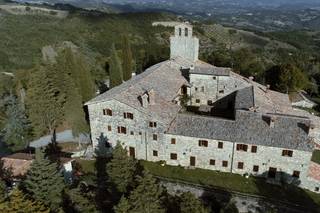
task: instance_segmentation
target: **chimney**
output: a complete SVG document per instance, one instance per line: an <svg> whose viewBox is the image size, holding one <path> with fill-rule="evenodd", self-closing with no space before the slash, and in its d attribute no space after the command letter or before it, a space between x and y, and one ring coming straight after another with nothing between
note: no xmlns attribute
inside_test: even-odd
<svg viewBox="0 0 320 213"><path fill-rule="evenodd" d="M254 77L252 76L250 76L249 79L250 81L254 81Z"/></svg>
<svg viewBox="0 0 320 213"><path fill-rule="evenodd" d="M190 69L190 71L193 71L195 69L193 64L192 66L191 64Z"/></svg>
<svg viewBox="0 0 320 213"><path fill-rule="evenodd" d="M147 108L149 104L148 98L148 94L146 93L141 96L139 97L141 97L141 101L142 107Z"/></svg>
<svg viewBox="0 0 320 213"><path fill-rule="evenodd" d="M266 86L266 91L267 93L270 89L270 85L268 83Z"/></svg>
<svg viewBox="0 0 320 213"><path fill-rule="evenodd" d="M154 105L155 103L155 93L154 89L152 89L148 92L149 98L149 103L150 105Z"/></svg>

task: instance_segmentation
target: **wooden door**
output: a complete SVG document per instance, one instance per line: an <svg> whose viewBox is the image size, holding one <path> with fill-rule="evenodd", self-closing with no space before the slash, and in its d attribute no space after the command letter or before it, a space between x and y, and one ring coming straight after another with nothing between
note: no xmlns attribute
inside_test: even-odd
<svg viewBox="0 0 320 213"><path fill-rule="evenodd" d="M195 166L196 162L196 158L192 156L190 158L190 166Z"/></svg>
<svg viewBox="0 0 320 213"><path fill-rule="evenodd" d="M134 158L135 158L135 148L133 147L129 147L129 155Z"/></svg>

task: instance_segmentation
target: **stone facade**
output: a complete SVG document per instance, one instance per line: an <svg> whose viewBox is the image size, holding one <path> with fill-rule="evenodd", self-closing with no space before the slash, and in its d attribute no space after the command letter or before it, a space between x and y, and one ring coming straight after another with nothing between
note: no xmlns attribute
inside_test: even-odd
<svg viewBox="0 0 320 213"><path fill-rule="evenodd" d="M191 26L184 24L180 25L175 26L175 35L170 38L171 48L171 52L170 54L171 58L180 57L193 61L197 61L198 59L199 47L199 40L196 38L192 36L193 31Z"/></svg>
<svg viewBox="0 0 320 213"><path fill-rule="evenodd" d="M302 187L318 192L320 185L318 170L311 161L313 147L320 137L317 119L301 111L292 110L287 95L268 90L268 88L236 74L229 69L216 67L205 63L198 60L198 40L192 36L192 29L189 25L181 24L175 26L175 35L171 39L171 59L153 66L143 73L95 98L87 103L89 114L93 147L100 150L115 145L118 141L128 150L128 154L136 158L151 161L164 161L168 164L222 171L240 174L249 174L257 176L269 177L271 181L284 181L297 184ZM182 94L188 94L192 99L187 103L194 108L203 105L213 105L211 110L216 108L221 100L227 100L220 109L227 108L232 105L233 117L223 118L212 115L195 115L186 113L180 105Z"/></svg>
<svg viewBox="0 0 320 213"><path fill-rule="evenodd" d="M197 106L203 105L207 105L208 103L212 103L219 99L228 95L235 91L243 88L249 85L246 81L240 80L232 76L220 76L214 75L194 74L190 74L190 82L193 86L190 93L191 99L191 104Z"/></svg>

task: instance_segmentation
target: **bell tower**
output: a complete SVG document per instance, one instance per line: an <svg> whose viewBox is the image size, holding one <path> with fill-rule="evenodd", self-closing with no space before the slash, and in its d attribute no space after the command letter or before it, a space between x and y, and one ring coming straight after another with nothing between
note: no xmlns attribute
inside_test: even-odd
<svg viewBox="0 0 320 213"><path fill-rule="evenodd" d="M175 35L170 37L170 58L172 59L176 57L181 57L190 61L194 62L198 60L199 50L199 39L195 37L193 37L193 29L191 25L184 23L182 23L175 26Z"/></svg>

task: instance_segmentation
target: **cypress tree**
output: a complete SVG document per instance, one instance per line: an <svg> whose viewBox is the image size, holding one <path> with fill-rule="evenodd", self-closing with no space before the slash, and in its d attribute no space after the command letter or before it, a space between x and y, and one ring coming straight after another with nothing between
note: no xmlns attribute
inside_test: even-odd
<svg viewBox="0 0 320 213"><path fill-rule="evenodd" d="M54 211L58 211L59 208L62 202L62 193L65 186L63 177L59 171L56 163L53 163L48 160L44 158L44 152L41 150L36 150L36 158L32 164L29 170L23 183L23 185L27 192L36 200L42 202L48 206Z"/></svg>
<svg viewBox="0 0 320 213"><path fill-rule="evenodd" d="M133 186L134 178L136 171L136 162L133 158L128 156L127 151L127 150L123 148L119 142L118 142L112 153L113 155L112 159L107 165L107 172L111 180L115 185L116 187L119 192L123 193L127 192L128 188Z"/></svg>
<svg viewBox="0 0 320 213"><path fill-rule="evenodd" d="M122 41L123 46L122 51L122 62L123 76L123 80L126 81L130 79L131 79L132 75L133 66L132 65L132 54L131 47L129 39L127 35L124 35L123 38L123 43Z"/></svg>
<svg viewBox="0 0 320 213"><path fill-rule="evenodd" d="M37 66L31 73L27 94L27 105L29 117L34 128L35 132L37 136L41 136L49 131L51 135L53 134L57 126L61 123L62 119L62 109L59 89L55 83L55 78L54 74L50 72L51 70L41 66Z"/></svg>
<svg viewBox="0 0 320 213"><path fill-rule="evenodd" d="M156 213L162 213L166 212L166 210L163 205L163 200L164 198L163 194L164 190L163 189L160 185L156 183L156 179L148 172L144 171L143 173L143 177L137 175L137 179L138 185L131 193L129 199L130 206L132 212Z"/></svg>
<svg viewBox="0 0 320 213"><path fill-rule="evenodd" d="M49 209L40 202L34 201L27 199L23 192L18 189L14 189L9 198L4 202L0 203L0 210L1 212L14 213L35 213L33 212L40 213L49 213L50 211Z"/></svg>
<svg viewBox="0 0 320 213"><path fill-rule="evenodd" d="M112 88L121 84L122 84L123 80L123 72L121 62L114 44L113 44L111 48L111 55L109 63L110 67L109 69L110 81L110 88Z"/></svg>
<svg viewBox="0 0 320 213"><path fill-rule="evenodd" d="M191 192L186 192L181 195L180 210L181 213L191 213L189 212L198 213L209 213L209 212L203 205L199 199L194 196Z"/></svg>

